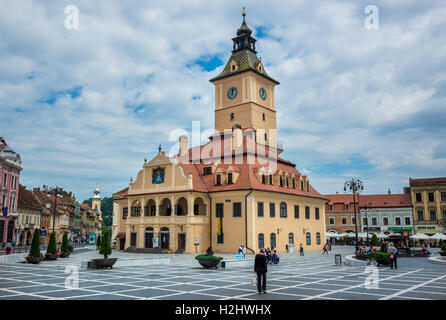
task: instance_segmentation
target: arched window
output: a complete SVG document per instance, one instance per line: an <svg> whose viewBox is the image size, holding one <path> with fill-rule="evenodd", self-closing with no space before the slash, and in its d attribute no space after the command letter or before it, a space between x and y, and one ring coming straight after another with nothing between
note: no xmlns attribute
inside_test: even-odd
<svg viewBox="0 0 446 320"><path fill-rule="evenodd" d="M264 235L265 234L261 233L259 234L258 235L258 245L259 249L264 248Z"/></svg>
<svg viewBox="0 0 446 320"><path fill-rule="evenodd" d="M317 245L320 245L321 243L320 234L318 231L316 234L316 241Z"/></svg>
<svg viewBox="0 0 446 320"><path fill-rule="evenodd" d="M307 232L306 235L306 243L307 245L311 245L311 233Z"/></svg>
<svg viewBox="0 0 446 320"><path fill-rule="evenodd" d="M276 237L275 233L271 233L270 236L270 244L271 248L275 248L276 246Z"/></svg>
<svg viewBox="0 0 446 320"><path fill-rule="evenodd" d="M294 244L294 234L293 233L289 233L288 237L289 239L289 244Z"/></svg>
<svg viewBox="0 0 446 320"><path fill-rule="evenodd" d="M230 121L234 121L235 115L234 117L234 113L231 113L230 116Z"/></svg>
<svg viewBox="0 0 446 320"><path fill-rule="evenodd" d="M280 205L280 217L285 217L286 219L287 215L287 206L285 202L281 202Z"/></svg>

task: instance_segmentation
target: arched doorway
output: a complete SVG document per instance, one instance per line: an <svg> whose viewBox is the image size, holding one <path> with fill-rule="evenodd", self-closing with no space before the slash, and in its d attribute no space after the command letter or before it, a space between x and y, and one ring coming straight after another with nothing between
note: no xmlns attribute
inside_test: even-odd
<svg viewBox="0 0 446 320"><path fill-rule="evenodd" d="M187 200L183 197L182 197L178 199L175 209L176 209L175 215L179 216L183 216L187 215L188 211L188 205Z"/></svg>
<svg viewBox="0 0 446 320"><path fill-rule="evenodd" d="M168 249L169 247L169 240L170 242L169 235L169 229L166 227L162 227L160 230L160 247L164 249Z"/></svg>
<svg viewBox="0 0 446 320"><path fill-rule="evenodd" d="M194 201L194 215L206 216L206 205L201 197L197 197Z"/></svg>
<svg viewBox="0 0 446 320"><path fill-rule="evenodd" d="M171 216L171 213L172 209L170 200L166 198L165 198L161 201L160 206L160 216Z"/></svg>
<svg viewBox="0 0 446 320"><path fill-rule="evenodd" d="M153 227L146 227L145 232L145 248L153 248L153 238L154 236Z"/></svg>

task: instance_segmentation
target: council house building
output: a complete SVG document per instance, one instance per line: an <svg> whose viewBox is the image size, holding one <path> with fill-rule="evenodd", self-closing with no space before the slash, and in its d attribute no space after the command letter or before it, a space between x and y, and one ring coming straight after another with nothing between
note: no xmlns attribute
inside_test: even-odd
<svg viewBox="0 0 446 320"><path fill-rule="evenodd" d="M117 249L137 249L150 251L156 248L178 253L204 252L209 246L216 252L228 253L236 251L240 245L246 246L249 253L263 247L274 247L279 252L298 249L301 243L306 251L321 250L325 242L325 204L327 199L314 189L307 176L301 174L291 162L279 157L283 150L278 144L274 89L279 83L267 73L262 62L257 56L252 30L247 26L243 12L243 21L234 38L232 54L222 72L211 80L215 87L215 132L205 145L189 148L189 138L185 136L180 137L178 154L169 158L160 146L158 154L151 160L145 162L135 179L130 181L128 187L114 194L117 218Z"/></svg>

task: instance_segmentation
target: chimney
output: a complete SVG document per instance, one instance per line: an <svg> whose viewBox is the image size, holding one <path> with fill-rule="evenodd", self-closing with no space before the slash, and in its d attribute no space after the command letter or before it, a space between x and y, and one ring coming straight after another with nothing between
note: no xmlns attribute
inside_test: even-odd
<svg viewBox="0 0 446 320"><path fill-rule="evenodd" d="M406 194L410 194L410 188L408 187L404 187L403 189L403 193Z"/></svg>
<svg viewBox="0 0 446 320"><path fill-rule="evenodd" d="M188 136L186 135L184 135L180 137L179 142L179 156L181 157L185 156L188 152L189 147L188 142Z"/></svg>
<svg viewBox="0 0 446 320"><path fill-rule="evenodd" d="M238 149L243 143L243 134L242 129L240 125L235 125L233 128L233 149Z"/></svg>
<svg viewBox="0 0 446 320"><path fill-rule="evenodd" d="M388 189L388 193L390 196L391 192L390 188L388 188Z"/></svg>

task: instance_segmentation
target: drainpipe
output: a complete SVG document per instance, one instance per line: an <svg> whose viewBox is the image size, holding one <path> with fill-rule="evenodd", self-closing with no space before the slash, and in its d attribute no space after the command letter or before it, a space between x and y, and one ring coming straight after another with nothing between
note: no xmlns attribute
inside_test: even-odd
<svg viewBox="0 0 446 320"><path fill-rule="evenodd" d="M248 243L247 224L247 199L249 195L253 192L253 189L251 189L251 191L245 195L245 246L246 248L254 253L256 252L252 249L248 247Z"/></svg>

